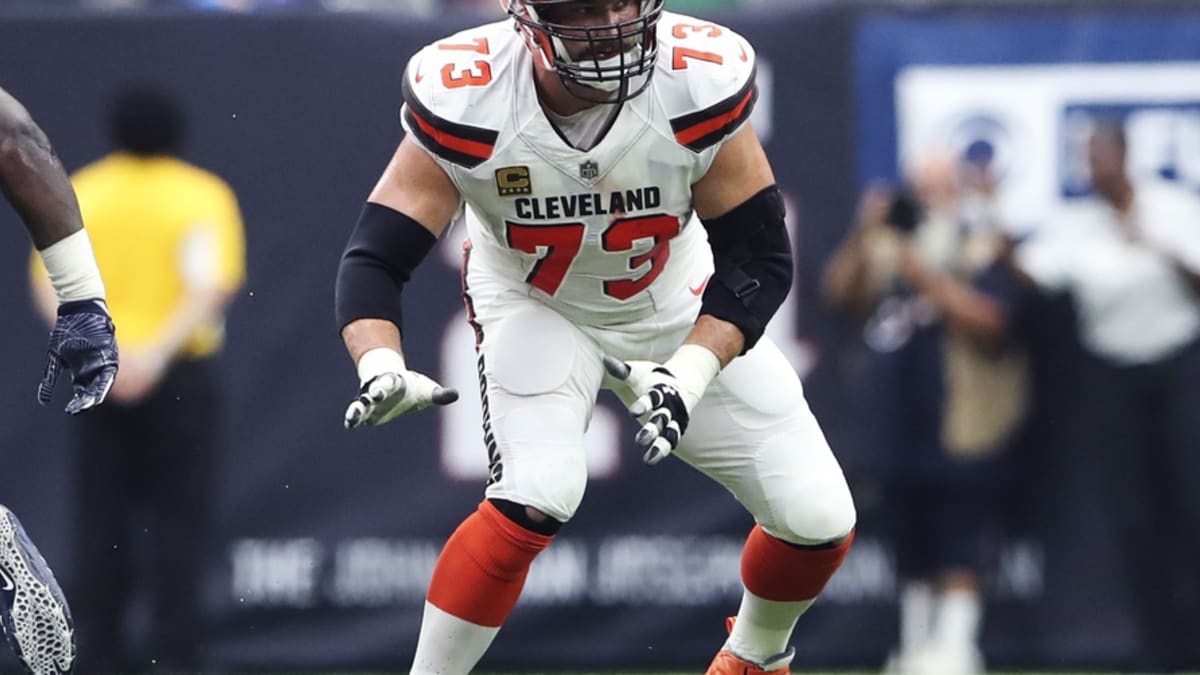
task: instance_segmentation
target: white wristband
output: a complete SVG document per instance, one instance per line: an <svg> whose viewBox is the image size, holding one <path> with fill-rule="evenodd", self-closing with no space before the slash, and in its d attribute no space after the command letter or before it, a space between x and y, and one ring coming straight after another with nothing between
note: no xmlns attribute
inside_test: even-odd
<svg viewBox="0 0 1200 675"><path fill-rule="evenodd" d="M395 350L387 347L377 347L369 350L362 354L357 363L357 368L360 384L364 384L378 375L385 373L404 373L407 369L403 356Z"/></svg>
<svg viewBox="0 0 1200 675"><path fill-rule="evenodd" d="M50 282L55 291L60 303L83 300L105 298L105 289L95 259L87 231L82 229L43 249L39 253L49 275Z"/></svg>
<svg viewBox="0 0 1200 675"><path fill-rule="evenodd" d="M684 344L677 349L674 354L662 365L673 374L683 388L694 394L697 398L701 396L711 381L721 370L720 360L710 349L697 344Z"/></svg>

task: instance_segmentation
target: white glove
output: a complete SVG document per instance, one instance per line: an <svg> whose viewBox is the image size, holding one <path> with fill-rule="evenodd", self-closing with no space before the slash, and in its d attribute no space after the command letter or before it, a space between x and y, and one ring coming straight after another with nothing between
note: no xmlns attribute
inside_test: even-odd
<svg viewBox="0 0 1200 675"><path fill-rule="evenodd" d="M603 358L604 367L614 377L625 382L637 398L629 408L630 413L644 423L635 437L635 443L645 450L642 461L651 465L657 464L676 448L689 423L691 413L710 382L720 371L720 361L712 351L697 344L685 344L675 351L672 357L662 364L648 361L622 361L607 355Z"/></svg>
<svg viewBox="0 0 1200 675"><path fill-rule="evenodd" d="M433 405L446 405L458 400L458 393L455 389L443 387L423 374L408 370L401 354L392 349L380 347L369 350L360 357L357 366L360 383L360 395L347 406L344 418L344 427L351 429L364 425L381 425L404 413L423 409Z"/></svg>

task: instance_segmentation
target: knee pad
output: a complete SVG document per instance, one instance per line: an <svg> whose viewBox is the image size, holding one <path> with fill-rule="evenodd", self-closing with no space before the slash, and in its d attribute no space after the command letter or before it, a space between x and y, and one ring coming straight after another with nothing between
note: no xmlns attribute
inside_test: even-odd
<svg viewBox="0 0 1200 675"><path fill-rule="evenodd" d="M785 500L776 520L770 523L763 523L765 529L774 536L790 543L802 545L818 545L845 537L853 530L856 524L856 510L848 487L839 473L836 480L829 479L812 488L794 494Z"/></svg>
<svg viewBox="0 0 1200 675"><path fill-rule="evenodd" d="M841 468L816 424L802 426L796 433L774 438L762 447L758 460L758 471L763 501L751 509L757 521L771 535L793 544L814 545L836 540L845 536L855 527L857 517L853 499Z"/></svg>

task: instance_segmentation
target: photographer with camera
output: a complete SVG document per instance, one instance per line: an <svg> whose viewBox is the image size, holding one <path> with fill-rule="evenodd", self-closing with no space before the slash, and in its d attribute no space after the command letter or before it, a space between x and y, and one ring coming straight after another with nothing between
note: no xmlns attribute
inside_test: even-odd
<svg viewBox="0 0 1200 675"><path fill-rule="evenodd" d="M1010 334L1021 286L1000 261L1009 243L998 227L992 197L994 184L989 154L973 147L960 157L936 150L916 157L902 186L870 186L862 196L856 221L825 269L823 295L828 305L861 323L866 350L862 401L872 419L870 444L881 458L879 482L887 500L887 527L894 546L900 579L900 643L887 664L888 672L929 674L982 672L983 662L978 643L983 607L981 580L998 511L995 501L1004 484L1005 451L1023 420L1027 396L1025 356Z"/></svg>

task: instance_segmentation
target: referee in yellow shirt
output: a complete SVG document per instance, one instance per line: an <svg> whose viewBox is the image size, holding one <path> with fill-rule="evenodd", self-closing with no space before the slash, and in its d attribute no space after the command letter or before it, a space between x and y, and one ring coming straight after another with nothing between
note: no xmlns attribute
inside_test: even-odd
<svg viewBox="0 0 1200 675"><path fill-rule="evenodd" d="M107 406L81 417L75 428L76 565L86 572L74 586L80 672L99 673L152 668L166 672L198 672L204 631L199 612L212 489L210 475L223 427L222 393L213 361L223 342L223 314L244 279L244 232L235 193L221 178L176 158L184 125L176 103L160 90L138 86L117 96L110 120L117 151L78 171L72 179L107 290L108 307L119 330L116 338L123 359ZM135 579L148 579L152 608L149 653L131 654L123 629ZM53 297L44 282L38 284L39 304L49 311Z"/></svg>

